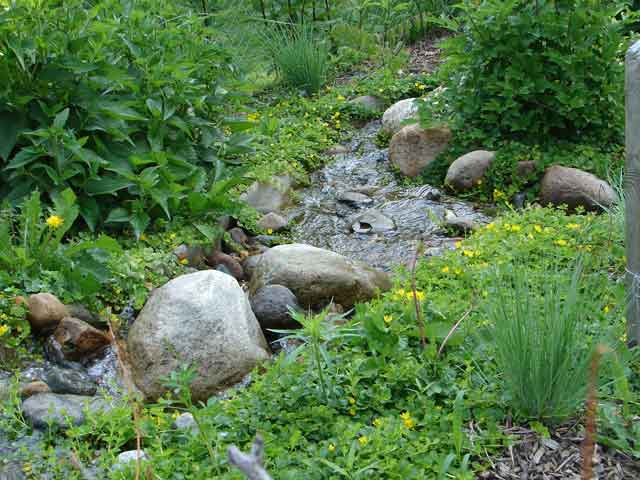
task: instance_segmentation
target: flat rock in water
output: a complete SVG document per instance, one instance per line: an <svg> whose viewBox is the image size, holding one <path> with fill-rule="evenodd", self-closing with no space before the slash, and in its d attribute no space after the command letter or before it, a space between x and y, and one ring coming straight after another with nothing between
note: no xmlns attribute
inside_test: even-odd
<svg viewBox="0 0 640 480"><path fill-rule="evenodd" d="M357 208L373 204L373 199L370 197L362 193L351 191L345 191L347 192L342 192L337 196L337 200L350 206Z"/></svg>
<svg viewBox="0 0 640 480"><path fill-rule="evenodd" d="M363 302L375 297L377 293L391 288L391 283L388 275L361 262L350 259L334 252L303 244L291 244L274 247L264 254L256 267L250 286L251 293L267 285L284 285L295 294L303 308L322 308L332 301L350 309L356 302Z"/></svg>
<svg viewBox="0 0 640 480"><path fill-rule="evenodd" d="M87 373L81 370L64 368L53 365L45 369L44 380L53 393L91 396L95 395L97 389L97 385Z"/></svg>
<svg viewBox="0 0 640 480"><path fill-rule="evenodd" d="M376 210L369 210L351 219L351 228L356 233L381 233L397 229L393 220Z"/></svg>

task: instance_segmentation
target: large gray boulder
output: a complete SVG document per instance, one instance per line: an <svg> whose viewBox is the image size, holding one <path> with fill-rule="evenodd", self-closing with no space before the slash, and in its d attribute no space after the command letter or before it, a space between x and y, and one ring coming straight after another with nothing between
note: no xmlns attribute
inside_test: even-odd
<svg viewBox="0 0 640 480"><path fill-rule="evenodd" d="M480 183L495 157L495 152L483 150L477 150L466 154L455 160L449 167L445 180L445 184L449 186L455 191L459 192L468 191Z"/></svg>
<svg viewBox="0 0 640 480"><path fill-rule="evenodd" d="M268 182L255 182L250 186L246 192L241 195L241 199L247 202L247 204L259 212L265 214L272 212L279 212L291 203L292 178L286 175L275 176Z"/></svg>
<svg viewBox="0 0 640 480"><path fill-rule="evenodd" d="M451 138L451 132L447 126L440 126L424 129L415 123L414 125L405 126L392 137L389 148L389 158L392 164L398 167L402 174L411 177L417 177L432 162L436 159L438 155L446 149Z"/></svg>
<svg viewBox="0 0 640 480"><path fill-rule="evenodd" d="M386 133L394 134L400 130L406 122L418 122L418 98L408 98L395 103L384 112L382 119L382 128Z"/></svg>
<svg viewBox="0 0 640 480"><path fill-rule="evenodd" d="M588 210L599 210L613 205L616 200L616 194L612 187L605 181L590 173L574 168L555 165L546 170L541 183L540 195L540 202L544 205L566 205L571 209L581 206Z"/></svg>
<svg viewBox="0 0 640 480"><path fill-rule="evenodd" d="M252 309L263 329L292 329L300 326L291 316L290 309L296 311L300 309L297 299L290 289L281 285L266 285L255 292L251 297L251 303Z"/></svg>
<svg viewBox="0 0 640 480"><path fill-rule="evenodd" d="M31 396L22 403L22 409L24 417L36 428L41 429L47 429L49 425L61 428L66 428L70 424L76 426L84 423L86 410L92 413L108 412L111 406L107 401L99 397L95 397L76 395L68 395L49 393L42 393Z"/></svg>
<svg viewBox="0 0 640 480"><path fill-rule="evenodd" d="M352 307L355 303L369 300L375 296L378 290L387 290L392 287L388 275L361 262L355 261L334 252L303 244L290 244L277 246L262 254L260 262L256 265L251 284L251 291L255 292L266 285L283 285L290 289L295 295L303 308L322 308L332 301L347 308Z"/></svg>
<svg viewBox="0 0 640 480"><path fill-rule="evenodd" d="M191 385L191 392L194 400L205 400L220 391L238 382L261 361L269 357L267 343L243 291L233 277L217 271L207 270L177 277L153 292L131 329L127 340L134 380L147 399L155 400L167 390L162 384L162 378L183 365L192 365L196 370L196 376Z"/></svg>

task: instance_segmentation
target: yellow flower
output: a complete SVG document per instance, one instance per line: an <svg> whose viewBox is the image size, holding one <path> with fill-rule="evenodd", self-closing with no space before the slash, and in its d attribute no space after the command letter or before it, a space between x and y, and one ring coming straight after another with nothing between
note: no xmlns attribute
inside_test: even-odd
<svg viewBox="0 0 640 480"><path fill-rule="evenodd" d="M463 255L469 257L473 257L477 255L477 253L475 251L471 250L464 250L463 253Z"/></svg>
<svg viewBox="0 0 640 480"><path fill-rule="evenodd" d="M610 310L610 309L609 305L605 305L604 309L603 310L603 311L606 315ZM0 329L1 331L1 326ZM1 332L0 334L1 336Z"/></svg>
<svg viewBox="0 0 640 480"><path fill-rule="evenodd" d="M356 415L356 412L354 408L350 408L352 409L348 409L350 410L348 411L349 415L354 416Z"/></svg>
<svg viewBox="0 0 640 480"><path fill-rule="evenodd" d="M267 234L270 235L273 233L273 229L270 228L266 230Z"/></svg>
<svg viewBox="0 0 640 480"><path fill-rule="evenodd" d="M140 236L140 240L145 241L147 240L147 238L145 234L141 234Z"/></svg>
<svg viewBox="0 0 640 480"><path fill-rule="evenodd" d="M381 418L377 418L373 420L373 425L377 428L381 427L383 422Z"/></svg>
<svg viewBox="0 0 640 480"><path fill-rule="evenodd" d="M554 242L554 243L559 246L565 246L567 245L567 241L563 239L559 239Z"/></svg>
<svg viewBox="0 0 640 480"><path fill-rule="evenodd" d="M343 101L347 99L344 96L340 95L338 95L337 100L339 101Z"/></svg>
<svg viewBox="0 0 640 480"><path fill-rule="evenodd" d="M259 117L260 116L259 113L255 112L257 113L251 113L247 115L247 119L250 121L255 122Z"/></svg>
<svg viewBox="0 0 640 480"><path fill-rule="evenodd" d="M361 446L365 446L368 442L369 440L367 436L365 435L364 435L360 437L359 436L358 440Z"/></svg>
<svg viewBox="0 0 640 480"><path fill-rule="evenodd" d="M478 179L476 183L478 185L482 185L483 182L482 179Z"/></svg>
<svg viewBox="0 0 640 480"><path fill-rule="evenodd" d="M575 223L569 223L567 226L567 228L574 230L580 229L580 225Z"/></svg>
<svg viewBox="0 0 640 480"><path fill-rule="evenodd" d="M517 225L512 225L511 227L511 231L514 232L519 232L521 230L521 226Z"/></svg>
<svg viewBox="0 0 640 480"><path fill-rule="evenodd" d="M461 275L463 273L462 269L456 267L454 270L454 273L457 275Z"/></svg>
<svg viewBox="0 0 640 480"><path fill-rule="evenodd" d="M173 240L174 239L175 239L177 235L175 234L177 233L171 233L169 236L169 238Z"/></svg>
<svg viewBox="0 0 640 480"><path fill-rule="evenodd" d="M330 452L334 452L336 449L335 445L332 443L330 443L328 447L328 451Z"/></svg>
<svg viewBox="0 0 640 480"><path fill-rule="evenodd" d="M64 222L64 219L59 216L55 215L51 215L53 216L48 217L46 221L47 226L52 229L56 229L62 226Z"/></svg>
<svg viewBox="0 0 640 480"><path fill-rule="evenodd" d="M0 337L4 335L9 331L9 327L6 325L0 325Z"/></svg>
<svg viewBox="0 0 640 480"><path fill-rule="evenodd" d="M505 193L497 189L494 189L493 195L493 199L496 200L498 200L505 197Z"/></svg>
<svg viewBox="0 0 640 480"><path fill-rule="evenodd" d="M187 258L183 258L178 262L182 265L188 265L189 261Z"/></svg>
<svg viewBox="0 0 640 480"><path fill-rule="evenodd" d="M461 243L462 242L458 241L454 243L454 248L459 249L461 247Z"/></svg>
<svg viewBox="0 0 640 480"><path fill-rule="evenodd" d="M492 222L488 224L487 224L485 228L488 230L493 230L495 228L495 224Z"/></svg>
<svg viewBox="0 0 640 480"><path fill-rule="evenodd" d="M450 271L450 270L449 266L444 266L441 270L442 273L449 273Z"/></svg>
<svg viewBox="0 0 640 480"><path fill-rule="evenodd" d="M541 226L540 225L536 225L535 224L534 229L537 233L542 233L543 230Z"/></svg>
<svg viewBox="0 0 640 480"><path fill-rule="evenodd" d="M391 315L385 315L384 314L383 319L386 324L390 324L392 322L393 318L393 316Z"/></svg>
<svg viewBox="0 0 640 480"><path fill-rule="evenodd" d="M356 401L354 397L350 397L349 396L348 401L350 405L355 405L356 403Z"/></svg>
<svg viewBox="0 0 640 480"><path fill-rule="evenodd" d="M410 413L408 412L403 412L400 416L402 420L404 425L407 429L411 429L415 426L415 422L411 417Z"/></svg>
<svg viewBox="0 0 640 480"><path fill-rule="evenodd" d="M420 291L417 291L416 293L416 297L418 301L422 301L425 297L425 296L424 292Z"/></svg>

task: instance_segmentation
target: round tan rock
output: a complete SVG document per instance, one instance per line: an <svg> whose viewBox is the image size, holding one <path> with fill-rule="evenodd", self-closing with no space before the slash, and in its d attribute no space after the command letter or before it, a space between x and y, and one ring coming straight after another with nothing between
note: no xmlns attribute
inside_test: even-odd
<svg viewBox="0 0 640 480"><path fill-rule="evenodd" d="M461 192L469 190L480 183L495 157L495 152L483 150L476 150L461 156L452 163L449 168L445 179L445 183L457 192Z"/></svg>
<svg viewBox="0 0 640 480"><path fill-rule="evenodd" d="M404 127L392 137L389 148L389 157L392 164L398 167L404 176L414 177L418 176L429 164L435 160L440 153L446 149L451 138L451 132L448 127L442 126L425 129L416 124L410 125Z"/></svg>
<svg viewBox="0 0 640 480"><path fill-rule="evenodd" d="M27 300L28 314L28 319L34 332L40 333L53 330L64 317L68 315L67 307L56 297L49 293L39 293L31 295Z"/></svg>
<svg viewBox="0 0 640 480"><path fill-rule="evenodd" d="M581 206L588 210L598 210L609 207L615 203L616 195L612 187L605 181L590 173L574 168L555 165L546 170L541 183L540 202L544 205L567 205L571 210Z"/></svg>

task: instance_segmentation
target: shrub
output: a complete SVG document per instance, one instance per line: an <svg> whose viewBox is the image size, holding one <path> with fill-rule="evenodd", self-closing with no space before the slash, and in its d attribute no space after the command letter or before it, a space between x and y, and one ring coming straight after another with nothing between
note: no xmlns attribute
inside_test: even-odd
<svg viewBox="0 0 640 480"><path fill-rule="evenodd" d="M532 273L516 268L512 272L499 274L495 279L495 286L486 305L487 316L493 323L490 334L495 344L498 369L504 377L504 387L517 414L522 417L550 421L562 420L574 413L585 396L590 355L585 326L590 312L600 310L595 304L592 290L583 287L579 268L573 275L566 271L542 271L532 275L542 275L544 282L529 278Z"/></svg>
<svg viewBox="0 0 640 480"><path fill-rule="evenodd" d="M92 230L104 223L129 224L139 237L153 218L162 215L169 217L180 208L186 193L203 189L207 178L207 166L218 158L229 158L249 150L248 137L238 131L246 126L241 122L223 123L223 101L232 102L232 98L219 86L232 69L228 55L209 37L200 15L178 2L144 0L139 2L106 0L89 7L83 0L53 1L44 2L20 2L3 11L0 26L0 77L2 101L0 105L0 164L6 171L0 183L0 194L16 204L26 194L37 188L44 192L58 192L71 187L78 197L81 217Z"/></svg>
<svg viewBox="0 0 640 480"><path fill-rule="evenodd" d="M442 72L448 87L449 100L459 122L467 131L474 128L492 137L510 136L540 139L549 135L561 138L576 138L589 134L608 140L619 140L622 134L623 92L622 66L617 55L622 38L619 31L620 23L615 19L616 7L614 3L597 0L573 0L566 2L543 0L533 2L525 0L487 0L480 3L468 1L463 6L465 22L461 34L447 41L445 51L448 61Z"/></svg>
<svg viewBox="0 0 640 480"><path fill-rule="evenodd" d="M325 42L318 40L312 27L303 25L299 26L289 26L279 27L266 35L265 45L271 57L275 68L284 83L288 86L304 90L310 94L318 92L325 81L328 68L328 48Z"/></svg>

